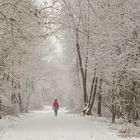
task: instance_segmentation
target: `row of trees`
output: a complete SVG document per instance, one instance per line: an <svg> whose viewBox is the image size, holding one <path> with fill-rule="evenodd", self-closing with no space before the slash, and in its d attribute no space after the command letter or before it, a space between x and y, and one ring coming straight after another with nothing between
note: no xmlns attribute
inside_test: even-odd
<svg viewBox="0 0 140 140"><path fill-rule="evenodd" d="M134 122L140 118L140 93L139 89L140 79L139 70L140 66L139 62L140 58L140 36L139 32L140 28L140 21L139 10L140 0L129 1L131 0L109 0L60 0L59 3L61 7L58 20L57 18L60 30L62 27L63 33L67 41L71 40L69 47L72 48L71 46L75 46L76 55L75 60L78 67L78 73L80 73L80 78L81 86L83 90L83 101L84 107L83 111L85 115L86 114L91 115L95 101L97 102L98 111L98 115L101 116L101 107L103 106L107 107L110 111L112 115L112 122L116 122L115 121L116 116L121 117L127 122Z"/></svg>
<svg viewBox="0 0 140 140"><path fill-rule="evenodd" d="M28 112L30 102L37 105L39 101L39 94L41 91L41 85L39 84L39 80L43 71L39 69L43 67L40 48L39 44L44 36L46 39L46 33L48 28L46 21L43 17L47 16L46 12L46 8L38 7L33 2L32 0L1 0L0 3L0 113L0 119L2 116L2 114L16 114L19 112ZM39 105L41 105L41 100Z"/></svg>

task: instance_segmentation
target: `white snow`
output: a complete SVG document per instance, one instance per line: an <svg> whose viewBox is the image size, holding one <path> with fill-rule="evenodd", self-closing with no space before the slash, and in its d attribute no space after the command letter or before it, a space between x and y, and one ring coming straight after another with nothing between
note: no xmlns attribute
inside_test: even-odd
<svg viewBox="0 0 140 140"><path fill-rule="evenodd" d="M45 107L45 109L41 111L35 111L31 113L19 117L16 121L10 120L2 120L0 121L0 125L1 127L7 125L3 122L11 123L10 124L9 126L8 124L4 132L1 128L0 131L0 140L128 140L128 139L124 138L119 137L118 135L111 130L109 128L106 124L97 120L92 120L88 118L82 117L83 116L67 113L67 112L64 108L60 108L59 115L58 117L55 117L52 111L51 107ZM137 138L128 138L130 139L129 140L134 140ZM140 140L139 138L136 140Z"/></svg>

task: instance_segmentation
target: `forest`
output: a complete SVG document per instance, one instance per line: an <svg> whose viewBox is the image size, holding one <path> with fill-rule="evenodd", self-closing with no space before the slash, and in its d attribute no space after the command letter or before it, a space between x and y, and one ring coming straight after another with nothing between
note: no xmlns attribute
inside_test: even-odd
<svg viewBox="0 0 140 140"><path fill-rule="evenodd" d="M57 98L62 107L63 105L72 112L82 114L85 116L96 116L109 118L112 123L114 123L120 119L125 123L131 123L136 126L139 126L140 116L140 0L53 0L0 0L0 119L3 119L6 115L17 116L23 113L27 113L31 110L42 109L44 105L51 105L54 99Z"/></svg>

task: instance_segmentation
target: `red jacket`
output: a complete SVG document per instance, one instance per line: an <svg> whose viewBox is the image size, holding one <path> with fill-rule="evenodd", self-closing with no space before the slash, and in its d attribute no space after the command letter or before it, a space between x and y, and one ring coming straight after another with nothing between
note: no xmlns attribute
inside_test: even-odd
<svg viewBox="0 0 140 140"><path fill-rule="evenodd" d="M54 101L53 105L53 109L59 109L59 105L57 101Z"/></svg>

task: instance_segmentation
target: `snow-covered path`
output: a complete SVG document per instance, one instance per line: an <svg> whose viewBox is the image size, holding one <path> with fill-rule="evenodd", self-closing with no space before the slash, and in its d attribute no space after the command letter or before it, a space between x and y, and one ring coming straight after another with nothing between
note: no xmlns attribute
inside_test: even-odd
<svg viewBox="0 0 140 140"><path fill-rule="evenodd" d="M43 111L39 111L37 112L31 113L21 118L14 122L14 125L6 131L0 139L1 140L122 140L124 139L119 137L114 133L110 131L103 123L96 121L92 121L79 116L67 113L66 112L65 110L61 110L58 117L54 117L52 110L48 107L46 107Z"/></svg>

